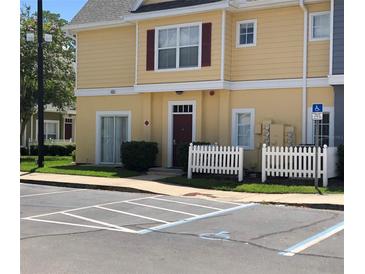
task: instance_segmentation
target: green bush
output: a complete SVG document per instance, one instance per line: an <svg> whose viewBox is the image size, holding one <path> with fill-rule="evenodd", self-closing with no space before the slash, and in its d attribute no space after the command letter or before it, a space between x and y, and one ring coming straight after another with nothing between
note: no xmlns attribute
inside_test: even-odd
<svg viewBox="0 0 365 274"><path fill-rule="evenodd" d="M73 162L76 162L76 150L73 150L72 153L71 152Z"/></svg>
<svg viewBox="0 0 365 274"><path fill-rule="evenodd" d="M20 147L20 154L21 156L25 156L28 155L28 151L26 147Z"/></svg>
<svg viewBox="0 0 365 274"><path fill-rule="evenodd" d="M182 143L178 145L176 149L176 154L177 160L176 158L177 166L180 167L186 172L188 168L188 157L189 147L190 143ZM210 145L210 143L208 142L193 142L193 145Z"/></svg>
<svg viewBox="0 0 365 274"><path fill-rule="evenodd" d="M338 158L337 163L337 172L339 177L343 179L344 177L344 145L339 145L338 147L337 154Z"/></svg>
<svg viewBox="0 0 365 274"><path fill-rule="evenodd" d="M76 147L75 145L45 145L44 148L44 155L47 156L71 156L72 152L73 151L77 148ZM34 156L34 155L38 155L38 146L36 145L31 145L30 148L30 154Z"/></svg>
<svg viewBox="0 0 365 274"><path fill-rule="evenodd" d="M137 141L130 142L126 142L121 145L121 160L124 166L128 169L138 171L144 171L154 166L156 158L158 151L157 143L153 142Z"/></svg>

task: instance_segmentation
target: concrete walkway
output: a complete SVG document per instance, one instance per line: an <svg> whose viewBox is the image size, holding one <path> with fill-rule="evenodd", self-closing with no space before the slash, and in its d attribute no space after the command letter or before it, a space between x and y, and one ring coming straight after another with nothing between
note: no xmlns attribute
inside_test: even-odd
<svg viewBox="0 0 365 274"><path fill-rule="evenodd" d="M157 178L146 175L128 178L110 178L83 176L39 173L29 173L21 172L20 179L22 182L53 183L60 185L74 186L81 187L85 185L85 187L106 187L136 190L173 196L180 196L195 197L211 199L217 199L234 202L246 202L271 203L305 205L326 205L343 207L344 203L344 194L329 194L325 195L311 194L272 194L250 193L235 192L204 189L172 185L155 181Z"/></svg>

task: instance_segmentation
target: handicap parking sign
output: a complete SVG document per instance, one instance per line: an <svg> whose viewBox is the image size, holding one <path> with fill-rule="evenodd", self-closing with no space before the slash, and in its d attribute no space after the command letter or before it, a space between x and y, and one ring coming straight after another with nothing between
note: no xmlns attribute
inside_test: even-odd
<svg viewBox="0 0 365 274"><path fill-rule="evenodd" d="M315 113L322 113L323 111L323 104L313 104L312 107L312 112Z"/></svg>

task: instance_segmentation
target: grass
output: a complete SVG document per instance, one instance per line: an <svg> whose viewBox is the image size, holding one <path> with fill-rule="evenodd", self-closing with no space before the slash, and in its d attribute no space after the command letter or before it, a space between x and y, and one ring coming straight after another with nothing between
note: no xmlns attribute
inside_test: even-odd
<svg viewBox="0 0 365 274"><path fill-rule="evenodd" d="M180 176L176 177L172 177L163 179L160 181L172 184L186 186L208 189L242 192L255 193L264 193L277 194L290 193L313 194L317 193L313 185L313 183L309 182L304 183L302 182L296 182L292 183L288 182L278 183L253 183L248 182L242 183L232 180L216 178L199 178L199 177L188 180L186 177ZM331 186L327 188L320 187L321 192L327 194L336 194L343 193L343 187L339 186Z"/></svg>
<svg viewBox="0 0 365 274"><path fill-rule="evenodd" d="M56 173L57 174L79 175L90 176L104 177L115 178L128 177L140 175L140 173L118 167L104 166L82 165L76 165L72 163L72 156L45 156L44 168L38 168L36 163L37 157L35 156L22 156L20 160L20 170L24 172Z"/></svg>

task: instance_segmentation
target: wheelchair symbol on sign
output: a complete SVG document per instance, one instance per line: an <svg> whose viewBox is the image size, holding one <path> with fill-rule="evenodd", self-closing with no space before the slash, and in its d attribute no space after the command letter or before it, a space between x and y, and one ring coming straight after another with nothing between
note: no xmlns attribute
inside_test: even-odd
<svg viewBox="0 0 365 274"><path fill-rule="evenodd" d="M323 112L323 104L313 104L312 107L312 112L315 113L319 113Z"/></svg>

